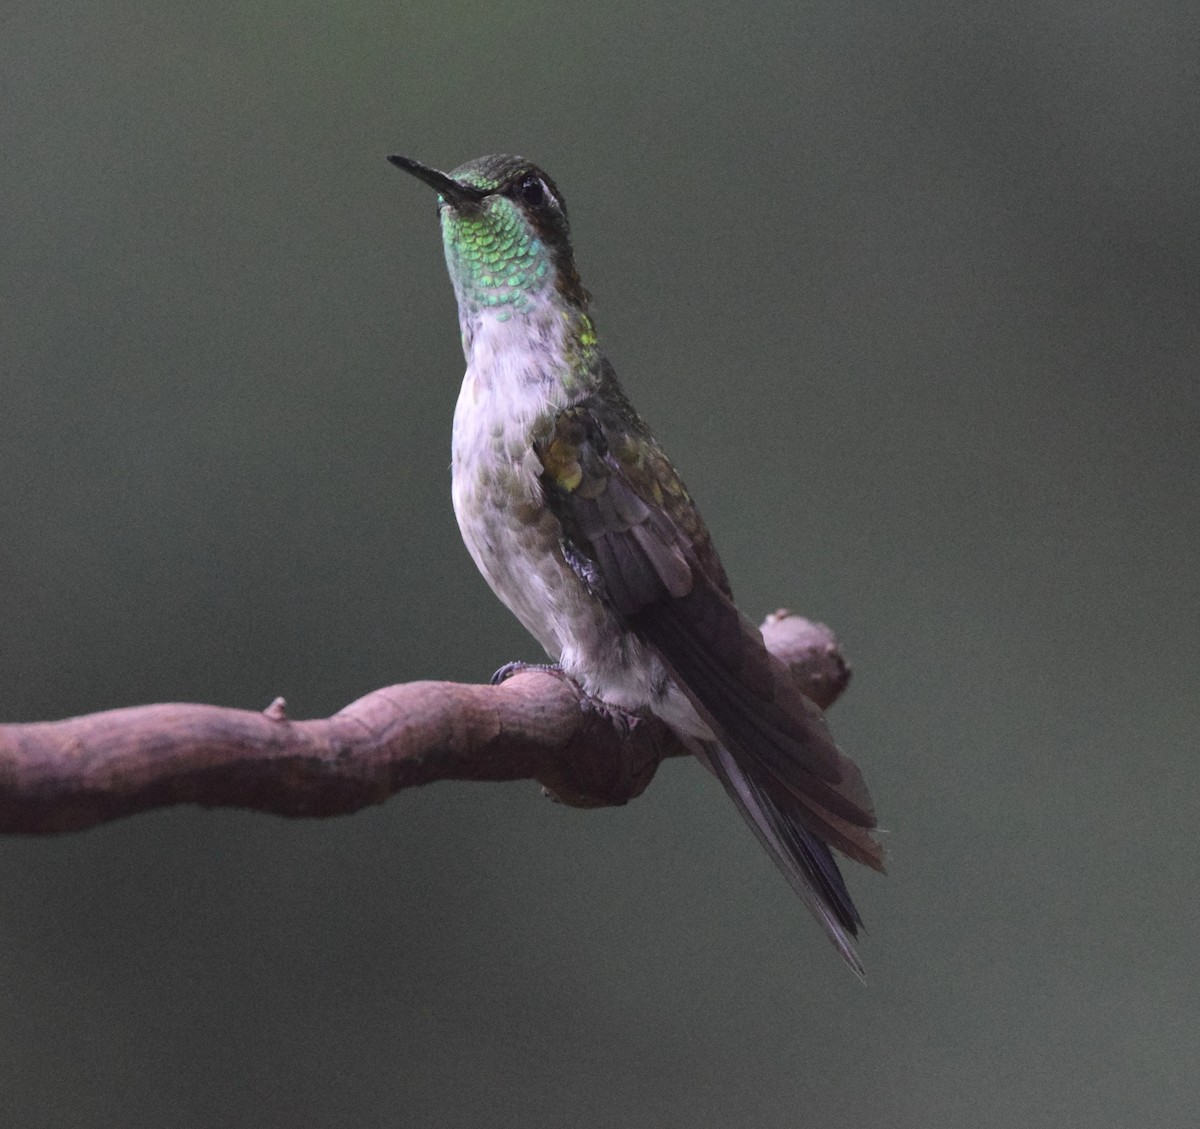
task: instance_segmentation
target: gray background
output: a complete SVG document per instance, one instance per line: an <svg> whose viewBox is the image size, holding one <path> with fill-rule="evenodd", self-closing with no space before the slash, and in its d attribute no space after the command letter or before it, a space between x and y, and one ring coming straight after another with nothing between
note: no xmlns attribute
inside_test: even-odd
<svg viewBox="0 0 1200 1129"><path fill-rule="evenodd" d="M719 792L693 764L675 763L628 809L581 814L541 801L534 785L431 787L351 818L306 824L238 813L167 810L71 837L0 843L0 1124L38 1126L1194 1126L1200 1106L1196 888L1198 359L1200 55L1194 3L706 5L147 3L8 3L0 20L0 713L21 721L167 699L259 707L283 693L297 716L320 716L383 684L426 676L473 680L536 648L489 594L460 545L448 498L448 428L463 361L429 193L383 161L397 149L446 168L486 151L519 151L544 163L566 193L601 335L636 402L664 439L708 517L745 610L756 617L782 602L836 626L858 673L833 728L865 768L890 837L891 877L850 876L869 928L865 990L848 975Z"/></svg>

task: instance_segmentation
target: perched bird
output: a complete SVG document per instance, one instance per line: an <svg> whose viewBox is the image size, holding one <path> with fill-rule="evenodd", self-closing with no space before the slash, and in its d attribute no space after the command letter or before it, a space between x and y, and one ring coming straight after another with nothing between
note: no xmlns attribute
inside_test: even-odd
<svg viewBox="0 0 1200 1129"><path fill-rule="evenodd" d="M766 650L759 630L739 612L709 534L684 485L650 429L635 412L600 348L574 258L565 201L550 177L522 157L495 154L471 161L447 175L402 155L388 160L436 190L446 261L456 295L466 370L453 421L452 490L455 511L467 549L493 590L568 675L608 708L662 717L716 775L754 832L854 971L863 974L853 941L861 922L830 849L882 870L883 850L871 833L877 821L859 769L835 746L819 708L796 688L784 666Z"/></svg>

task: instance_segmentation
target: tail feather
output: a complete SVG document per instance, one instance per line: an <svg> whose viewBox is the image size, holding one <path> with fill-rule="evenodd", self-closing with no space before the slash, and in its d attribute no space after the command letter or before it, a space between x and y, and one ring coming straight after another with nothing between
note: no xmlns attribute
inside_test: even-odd
<svg viewBox="0 0 1200 1129"><path fill-rule="evenodd" d="M877 824L870 797L858 766L837 747L818 707L794 685L784 665L767 651L759 631L724 599L717 606L728 619L720 648L705 646L681 607L639 625L694 706L724 744L758 763L765 774L798 797L856 827L868 830ZM698 602L703 594L713 601L715 594L698 588L688 597Z"/></svg>
<svg viewBox="0 0 1200 1129"><path fill-rule="evenodd" d="M837 748L819 708L790 681L786 667L766 650L760 634L728 603L718 609L731 614L738 629L736 638L722 637L720 648L705 648L683 615L663 614L642 626L672 676L716 738L705 746L707 760L762 845L816 918L848 965L862 978L863 969L852 943L861 921L829 847L879 871L884 869L884 851L872 834L877 819L858 766Z"/></svg>
<svg viewBox="0 0 1200 1129"><path fill-rule="evenodd" d="M820 923L843 959L859 978L865 980L865 972L854 945L861 919L829 848L793 814L786 811L772 797L767 787L756 780L754 770L748 771L721 743L705 743L706 758L747 823L794 890Z"/></svg>

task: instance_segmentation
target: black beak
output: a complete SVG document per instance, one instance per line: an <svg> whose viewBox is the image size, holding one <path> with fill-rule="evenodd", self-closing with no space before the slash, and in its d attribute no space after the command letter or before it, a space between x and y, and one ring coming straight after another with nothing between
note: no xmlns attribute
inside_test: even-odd
<svg viewBox="0 0 1200 1129"><path fill-rule="evenodd" d="M477 203L488 194L483 190L460 183L446 174L405 156L399 155L390 155L387 159L394 165L434 188L444 200L455 209Z"/></svg>

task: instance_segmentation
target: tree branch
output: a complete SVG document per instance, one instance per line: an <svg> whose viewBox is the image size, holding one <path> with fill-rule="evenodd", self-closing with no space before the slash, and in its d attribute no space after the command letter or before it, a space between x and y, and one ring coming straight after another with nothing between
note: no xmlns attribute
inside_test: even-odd
<svg viewBox="0 0 1200 1129"><path fill-rule="evenodd" d="M554 798L581 808L625 803L645 790L662 759L687 752L666 726L655 718L638 718L632 729L595 708L567 677L531 668L496 686L420 681L376 690L326 719L291 721L280 698L261 713L206 705L164 704L114 710L60 721L0 726L0 833L48 833L79 830L131 814L182 803L261 810L294 818L345 814L383 801L398 790L439 780L538 780ZM799 686L825 709L842 693L850 674L830 629L780 610L762 624L767 647L788 664Z"/></svg>

